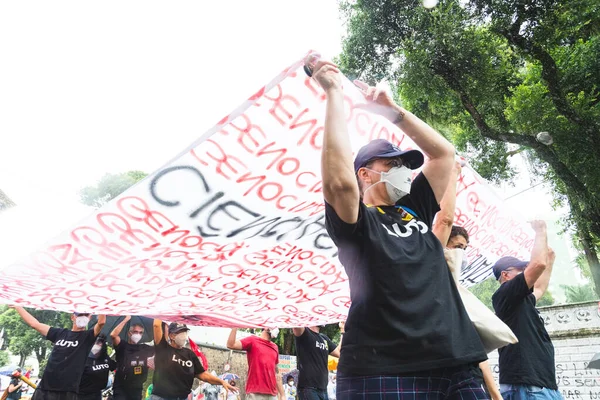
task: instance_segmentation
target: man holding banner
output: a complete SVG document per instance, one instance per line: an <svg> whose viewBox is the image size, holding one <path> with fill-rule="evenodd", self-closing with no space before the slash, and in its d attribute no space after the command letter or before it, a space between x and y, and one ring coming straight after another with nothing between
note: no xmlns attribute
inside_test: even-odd
<svg viewBox="0 0 600 400"><path fill-rule="evenodd" d="M496 313L513 331L519 340L517 344L511 344L499 349L500 390L504 399L563 399L557 387L555 365L554 348L543 319L535 307L536 303L546 292L549 282L555 257L554 251L548 247L546 222L537 220L530 222L536 234L530 260L524 261L509 256L501 258L494 264L493 271L496 278L501 284L492 297L493 306Z"/></svg>
<svg viewBox="0 0 600 400"><path fill-rule="evenodd" d="M106 321L106 315L99 315L98 320L93 329L87 329L91 314L74 312L71 317L73 324L72 330L52 327L40 322L22 307L14 307L25 323L39 332L54 344L40 383L32 396L32 400L77 400L80 382L89 353Z"/></svg>
<svg viewBox="0 0 600 400"><path fill-rule="evenodd" d="M246 385L246 400L284 400L284 392L282 382L278 372L279 352L278 346L272 340L277 338L279 332L279 328L263 328L261 332L260 336L249 336L240 340L236 340L237 329L233 327L227 341L227 348L233 350L246 351L248 366L248 373Z"/></svg>
<svg viewBox="0 0 600 400"><path fill-rule="evenodd" d="M367 103L357 107L383 115L402 129L429 158L422 171L411 181L413 170L423 166L424 155L416 150L401 150L395 145L383 139L374 140L359 150L354 161L345 116L341 74L336 65L319 60L314 67L314 76L326 93L327 103L322 155L322 176L326 210L326 227L339 252L339 258L349 277L352 304L349 311L338 370L337 399L384 398L398 398L400 394L445 399L487 399L486 393L474 379L471 370L487 358L480 340L465 310L444 258L442 245L432 232L432 223L447 186L455 155L452 145L425 123L409 112L396 105L388 93L357 81L357 86L363 90Z"/></svg>

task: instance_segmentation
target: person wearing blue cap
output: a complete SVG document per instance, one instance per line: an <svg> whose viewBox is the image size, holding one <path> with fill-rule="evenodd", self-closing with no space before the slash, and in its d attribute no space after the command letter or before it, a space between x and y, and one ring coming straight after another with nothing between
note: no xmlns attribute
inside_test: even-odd
<svg viewBox="0 0 600 400"><path fill-rule="evenodd" d="M32 396L32 400L77 400L79 387L89 353L106 322L106 315L98 315L98 321L93 329L86 329L92 314L85 312L75 312L70 316L73 324L72 329L55 328L40 322L22 307L15 306L14 308L26 324L36 330L54 344L40 382Z"/></svg>
<svg viewBox="0 0 600 400"><path fill-rule="evenodd" d="M351 305L346 323L338 369L336 394L338 399L394 399L401 398L456 399L482 399L489 398L471 372L487 357L480 339L465 309L445 260L442 245L432 231L432 223L448 184L455 159L454 147L437 132L414 115L396 104L386 91L355 81L365 96L366 104L357 107L384 116L403 130L423 152L416 150L404 150L386 140L376 139L361 148L353 161L345 113L341 75L336 65L325 61L318 61L313 69L313 76L325 91L327 100L321 163L327 232L338 248L339 258L349 277ZM413 179L414 170L422 167L422 171ZM424 164L424 152L429 160Z"/></svg>
<svg viewBox="0 0 600 400"><path fill-rule="evenodd" d="M499 359L500 391L504 399L562 399L556 383L554 348L543 321L535 306L537 301L544 295L548 286L555 257L554 252L548 247L545 221L532 221L531 224L536 234L531 255L530 261L523 261L513 257L502 257L493 266L493 273L501 285L491 298L496 315L509 326L519 340L517 344L511 344L499 349Z"/></svg>

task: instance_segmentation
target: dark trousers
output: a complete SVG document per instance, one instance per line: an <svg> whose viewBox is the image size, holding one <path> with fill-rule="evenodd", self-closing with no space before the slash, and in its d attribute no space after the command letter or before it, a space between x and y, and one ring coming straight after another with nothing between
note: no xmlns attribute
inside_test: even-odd
<svg viewBox="0 0 600 400"><path fill-rule="evenodd" d="M386 400L390 399L417 400L423 399L432 400L470 400L489 399L489 397L477 379L475 379L471 371L471 366L454 368L446 368L428 371L421 371L415 376L345 376L337 372L337 390L336 396L337 400L367 400Z"/></svg>
<svg viewBox="0 0 600 400"><path fill-rule="evenodd" d="M302 388L298 388L297 395L299 400L328 400L327 389L308 388L304 387Z"/></svg>
<svg viewBox="0 0 600 400"><path fill-rule="evenodd" d="M31 399L34 400L78 400L78 395L74 392L69 392L55 391L43 390L39 388L35 390Z"/></svg>

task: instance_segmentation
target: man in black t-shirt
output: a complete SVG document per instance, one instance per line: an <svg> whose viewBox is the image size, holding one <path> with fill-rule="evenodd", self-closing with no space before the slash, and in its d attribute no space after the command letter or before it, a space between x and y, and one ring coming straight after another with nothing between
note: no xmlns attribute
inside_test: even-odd
<svg viewBox="0 0 600 400"><path fill-rule="evenodd" d="M355 82L365 95L365 104L355 106L354 112L370 111L382 115L398 126L429 157L421 172L412 180L413 170L423 166L425 156L418 150L402 150L385 139L375 139L360 149L353 160L344 107L345 102L340 73L336 65L319 60L314 67L314 77L325 91L327 102L321 164L327 231L339 250L339 258L349 277L351 304L342 345L337 378L337 399L366 398L372 396L396 398L402 394L435 398L486 398L485 392L473 378L471 369L487 358L480 339L467 314L445 260L442 245L432 232L432 222L447 187L455 156L454 147L434 130L414 115L395 104L390 94L360 82Z"/></svg>
<svg viewBox="0 0 600 400"><path fill-rule="evenodd" d="M168 327L166 335L163 335L163 324L161 320L155 319L153 325L155 348L153 387L150 400L186 400L192 389L194 378L216 385L221 385L229 391L237 393L239 389L230 385L221 379L205 371L197 355L191 350L185 347L188 340L188 329L186 325L173 322Z"/></svg>
<svg viewBox="0 0 600 400"><path fill-rule="evenodd" d="M114 329L111 333L111 336L116 354L117 367L113 389L113 400L141 400L142 396L143 385L147 378L148 370L147 359L154 356L154 347L146 344L140 344L139 342L144 334L144 326L140 324L131 324L127 334L127 341L121 340L120 335L121 331L130 320L131 316L126 316Z"/></svg>
<svg viewBox="0 0 600 400"><path fill-rule="evenodd" d="M327 400L328 370L328 356L340 357L340 346L336 346L326 335L320 333L320 326L313 326L308 328L293 328L299 374L298 378L297 395L299 400ZM343 335L344 326L341 322L340 327Z"/></svg>
<svg viewBox="0 0 600 400"><path fill-rule="evenodd" d="M73 313L71 317L73 324L72 329L54 328L40 322L22 307L14 307L24 321L54 344L40 383L32 396L32 400L76 400L80 382L89 352L106 321L105 315L99 315L97 323L93 329L87 330L91 314L87 313Z"/></svg>
<svg viewBox="0 0 600 400"><path fill-rule="evenodd" d="M107 387L110 370L114 370L117 363L108 356L106 341L105 335L99 335L88 356L80 383L78 394L78 400L102 400L102 391Z"/></svg>
<svg viewBox="0 0 600 400"><path fill-rule="evenodd" d="M535 307L537 301L543 296L548 286L555 257L554 252L548 248L546 226L544 221L532 221L532 226L536 234L531 255L530 261L522 261L513 257L502 257L493 266L494 275L501 285L492 297L493 306L498 317L508 325L520 342L511 344L499 349L500 390L504 399L518 399L537 398L562 399L556 383L555 370L554 348L545 327L543 319Z"/></svg>

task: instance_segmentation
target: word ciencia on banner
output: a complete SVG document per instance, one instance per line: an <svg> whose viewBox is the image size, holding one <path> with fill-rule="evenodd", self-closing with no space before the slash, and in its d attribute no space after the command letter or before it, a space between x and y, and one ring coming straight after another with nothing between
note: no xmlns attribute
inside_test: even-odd
<svg viewBox="0 0 600 400"><path fill-rule="evenodd" d="M90 311L96 313L147 315L199 325L248 327L261 326L293 327L331 323L345 319L350 305L348 279L337 258L337 250L326 231L320 165L325 109L325 95L317 85L302 72L302 63L298 61L251 97L172 161L74 227L50 241L46 247L5 269L1 278L3 302L45 309ZM463 273L463 284L472 284L489 277L491 263L503 255L527 256L532 244L532 234L516 215L505 207L476 173L466 166L461 176L457 199L457 223L466 227L472 236L470 245L472 262ZM372 139L384 138L404 148L416 148L415 144L392 124L357 107L365 98L345 79L344 97L348 126L354 151Z"/></svg>

